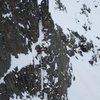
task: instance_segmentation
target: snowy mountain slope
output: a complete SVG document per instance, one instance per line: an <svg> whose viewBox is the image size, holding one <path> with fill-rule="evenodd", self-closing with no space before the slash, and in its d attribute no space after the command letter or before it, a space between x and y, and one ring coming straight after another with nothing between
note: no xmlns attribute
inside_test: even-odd
<svg viewBox="0 0 100 100"><path fill-rule="evenodd" d="M70 58L70 63L72 63L73 73L75 76L75 81L72 81L72 85L71 86L68 90L68 96L69 100L100 100L100 51L97 50L100 48L100 40L95 37L100 37L100 27L99 29L100 23L99 19L100 17L100 1L98 0L73 0L68 1L66 0L61 0L61 2L65 5L67 9L67 13L63 11L60 11L54 8L58 5L55 5L55 1L50 1L50 11L54 21L56 23L62 27L65 34L69 34L68 30L66 29L68 28L71 30L78 32L81 35L85 36L87 39L87 41L92 40L94 45L94 52L91 51L87 53L83 53L83 56L81 56L78 54L75 55L76 57L73 57ZM93 66L90 65L88 61L92 58L91 55L96 55L97 57L97 62L94 63ZM81 12L82 8L83 5L86 5L87 9L86 9L83 8L84 13ZM86 25L86 30L81 26ZM88 8L90 11L89 13L87 10ZM78 59L76 59L76 58L77 56ZM52 5L54 6L51 6ZM91 29L88 29L89 28Z"/></svg>
<svg viewBox="0 0 100 100"><path fill-rule="evenodd" d="M100 47L99 43L100 39L100 31L99 27L100 25L99 21L100 13L99 14L100 7L99 0L69 0L71 1L63 0L34 0L22 1L24 0L18 1L8 1L4 0L2 3L0 0L0 5L2 5L0 11L0 43L1 48L0 49L0 71L2 72L0 75L0 100L42 100L68 100L66 99L73 100L99 100L100 98L99 92L100 92L100 62ZM5 59L6 55L9 58ZM8 67L4 64L7 63ZM4 25L6 27L4 30Z"/></svg>

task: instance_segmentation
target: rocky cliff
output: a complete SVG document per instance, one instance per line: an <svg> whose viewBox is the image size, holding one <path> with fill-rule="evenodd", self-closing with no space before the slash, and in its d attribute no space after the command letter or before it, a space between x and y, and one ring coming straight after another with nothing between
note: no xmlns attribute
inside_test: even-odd
<svg viewBox="0 0 100 100"><path fill-rule="evenodd" d="M4 1L0 1L0 77L4 79L4 83L1 82L0 87L0 100L8 100L11 98L13 98L13 94L15 94L21 98L22 98L22 93L26 92L27 91L29 95L33 96L38 94L38 95L42 100L44 97L45 92L47 95L48 100L60 100L66 96L67 98L67 87L69 87L71 83L71 73L67 71L71 70L70 69L69 64L69 58L67 55L66 42L62 39L66 37L65 36L60 26L56 25L56 30L54 26L55 26L51 16L49 12L49 5L47 1L43 0L40 5L38 5L36 0L22 1L22 2L19 0L15 1L11 0L2 0ZM37 42L39 37L42 33L44 36L43 40L41 40L41 44L36 45L35 48L37 52L36 59L40 60L39 61L39 64L35 64L34 58L33 60L33 64L31 65L25 66L19 71L17 67L11 72L10 72L5 75L5 74L9 68L10 70L11 62L11 55L15 56L18 60L18 54L22 53L27 54L28 54L28 50L32 50L31 48L32 44ZM39 33L40 23L42 24L41 33ZM42 56L44 52L46 56ZM44 46L47 44L49 46ZM40 75L42 74L47 74L45 75Z"/></svg>
<svg viewBox="0 0 100 100"><path fill-rule="evenodd" d="M0 76L1 80L3 80L0 84L0 100L9 100L14 98L15 94L17 99L18 97L23 100L23 93L27 92L27 99L33 96L33 97L37 95L41 100L44 100L46 94L48 100L67 100L67 91L68 87L70 87L72 79L73 80L75 80L75 78L72 74L72 67L70 64L70 57L74 56L77 52L78 53L82 56L83 56L82 52L87 52L92 49L94 48L92 41L87 41L87 40L83 35L79 35L78 32L73 32L75 31L69 30L69 33L71 34L65 35L60 25L55 25L51 15L49 11L49 1L47 0L42 0L40 6L36 0L0 0ZM29 65L23 66L19 71L18 66L17 66L10 71L9 72L11 65L13 68L12 62L12 58L10 57L14 56L17 60L18 59L20 54L28 55L30 51L33 58L33 63L27 64ZM80 43L77 43L76 39L78 39ZM89 63L93 64L94 60ZM34 47L34 51L33 51L32 47ZM34 54L35 51L35 56Z"/></svg>

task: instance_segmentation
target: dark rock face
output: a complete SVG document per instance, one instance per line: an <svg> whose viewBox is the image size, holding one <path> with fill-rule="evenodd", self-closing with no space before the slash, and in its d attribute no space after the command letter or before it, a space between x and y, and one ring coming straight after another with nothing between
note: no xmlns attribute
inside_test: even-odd
<svg viewBox="0 0 100 100"><path fill-rule="evenodd" d="M49 23L46 23L47 24L46 27L48 29L46 33L45 31L45 41L49 41L47 40L51 39L51 44L48 48L44 47L43 48L44 52L48 55L42 59L42 68L47 71L48 78L47 76L46 78L48 79L48 83L44 83L44 87L43 91L47 93L48 95L48 100L61 100L61 98L65 99L65 94L67 98L67 88L70 86L71 82L71 75L70 71L68 74L68 70L70 70L69 63L69 59L67 55L67 52L66 43L62 40L61 39L62 36L65 36L62 31L61 29L60 31L60 26L56 25L57 29L55 30L53 25ZM48 19L51 20L53 20L49 17L48 15ZM49 66L51 67L47 69L47 66ZM54 81L57 79L57 82ZM45 26L44 24L44 28L45 30ZM45 22L43 23L45 24ZM53 34L50 34L51 33Z"/></svg>
<svg viewBox="0 0 100 100"><path fill-rule="evenodd" d="M0 40L0 77L3 76L3 75L7 70L10 66L10 60L11 62L10 54L11 53L7 52L5 47L2 42L4 41Z"/></svg>
<svg viewBox="0 0 100 100"><path fill-rule="evenodd" d="M0 77L2 77L4 73L8 72L7 71L10 67L11 59L11 55L14 55L17 59L18 57L18 53L22 53L27 54L29 48L30 52L32 50L31 47L32 42L35 43L37 42L39 35L39 21L43 22L42 23L42 31L44 35L44 39L41 41L41 45L37 45L35 48L37 52L37 54L36 58L41 55L41 57L40 64L36 65L35 64L26 66L19 71L18 71L17 67L11 72L7 74L4 78L5 83L1 83L0 86L0 100L10 100L10 97L13 98L13 94L15 94L21 98L24 96L21 94L27 91L29 95L33 96L38 94L38 95L41 99L42 100L44 97L44 93L48 94L47 95L48 100L60 100L63 98L67 97L67 89L71 84L71 75L70 71L69 62L70 61L67 55L66 41L66 37L63 32L60 26L56 25L56 29L53 27L55 26L53 21L49 12L48 0L44 0L42 1L40 6L38 5L36 0L31 0L27 1L25 0L21 2L20 0L14 1L10 0L3 0L1 1L0 2ZM43 71L45 75L42 81L41 76L42 72L40 71ZM50 45L46 47L44 43L45 42ZM45 56L42 55L43 51L47 55ZM41 82L42 84L44 86L41 86ZM27 37L28 41L26 39Z"/></svg>
<svg viewBox="0 0 100 100"><path fill-rule="evenodd" d="M20 53L24 53L26 54L28 50L28 46L29 47L31 42L30 41L36 42L38 38L39 33L38 26L39 15L39 11L38 7L37 2L36 0L30 0L29 2L25 0L26 1L20 2L20 0L12 1L14 0L1 0L0 3L0 78L3 74L3 73L7 71L7 70L10 66L10 61L11 57L10 56L11 54L17 57L17 54ZM29 39L28 44L26 44L26 38L28 38Z"/></svg>

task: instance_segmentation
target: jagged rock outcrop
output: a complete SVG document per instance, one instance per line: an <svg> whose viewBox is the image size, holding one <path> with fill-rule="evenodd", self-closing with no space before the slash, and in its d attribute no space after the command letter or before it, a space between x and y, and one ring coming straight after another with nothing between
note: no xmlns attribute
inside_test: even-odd
<svg viewBox="0 0 100 100"><path fill-rule="evenodd" d="M4 77L4 82L6 83L1 83L0 86L0 99L7 100L11 99L9 97L13 98L13 94L15 94L18 96L23 97L22 94L27 90L29 94L33 96L39 93L38 96L42 99L44 98L44 94L46 93L48 98L48 100L61 100L61 98L67 98L67 89L71 84L71 76L69 64L69 59L67 55L67 51L66 44L63 39L63 37L66 37L63 32L60 26L56 25L56 29L53 21L49 12L48 0L43 0L40 5L38 5L36 0L22 1L12 1L2 0L4 1L0 1L1 8L0 9L0 16L1 14L0 21L0 28L1 26L0 33L0 42L2 46L0 49L1 49L0 54L0 58L2 59L0 63L0 69L1 73L0 77L2 77L5 72L9 69L11 61L11 55L13 55L17 58L18 58L17 54L19 53L23 53L27 54L29 48L30 52L31 50L32 41L33 43L37 42L39 35L39 21L43 22L42 23L42 34L44 35L44 39L41 41L41 45L36 45L37 57L36 55L37 60L39 56L41 56L40 63L41 64L35 65L34 63L34 59L33 61L33 65L30 65L23 68L19 71L18 72L17 66L13 71L9 73ZM41 78L41 71L45 74L47 75L43 76L43 81ZM45 56L41 55L44 51ZM45 43L49 44L47 45L49 46L45 46ZM5 69L6 70L1 70L1 69ZM6 64L4 65L1 64ZM43 86L40 85L42 84Z"/></svg>
<svg viewBox="0 0 100 100"><path fill-rule="evenodd" d="M49 0L42 0L41 4L39 5L38 6L37 0L30 0L26 1L26 0L21 1L19 0L15 1L11 0L3 0L1 1L0 2L0 78L4 76L4 83L0 83L0 100L10 100L10 98L13 98L13 94L16 94L16 96L20 96L20 98L23 98L23 93L27 91L29 95L27 98L30 98L30 96L34 96L36 95L43 100L45 93L47 96L47 100L67 100L67 90L69 86L70 88L72 77L74 81L75 80L75 76L74 78L71 73L72 71L72 66L70 66L70 57L74 56L77 52L78 53L82 56L83 56L83 52L88 52L94 48L92 41L87 41L87 40L83 35L81 36L76 32L69 30L69 34L67 35L64 34L62 29L59 25L55 25L51 15L49 11ZM20 70L19 71L16 65L16 67L13 71L8 73L4 75L10 67L11 65L11 55L15 56L18 60L18 54L22 53L24 54L28 54L28 51L32 52L32 45L37 42L41 34L44 36L40 44L36 45L35 44L35 49L37 52L37 54L33 60L33 64L32 64L25 66ZM40 21L42 25L42 28L41 33L39 28L40 26ZM35 64L35 59L39 60L39 64ZM91 60L88 62L92 64ZM75 40L78 39L79 41Z"/></svg>
<svg viewBox="0 0 100 100"><path fill-rule="evenodd" d="M10 63L11 55L15 55L13 56L18 57L17 54L20 53L25 53L25 55L28 51L28 47L30 50L31 41L36 42L38 38L39 34L38 24L39 18L39 11L38 7L37 0L23 1L22 2L19 0L15 1L11 0L1 0L0 3L0 77L9 69L10 65ZM25 39L28 38L28 41Z"/></svg>

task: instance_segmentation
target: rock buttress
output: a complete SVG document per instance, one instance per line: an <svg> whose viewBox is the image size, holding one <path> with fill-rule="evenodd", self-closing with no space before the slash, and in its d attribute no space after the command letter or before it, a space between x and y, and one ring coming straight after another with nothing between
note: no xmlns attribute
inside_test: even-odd
<svg viewBox="0 0 100 100"><path fill-rule="evenodd" d="M2 27L0 31L2 37L5 44L5 50L7 53L6 55L10 54L9 55L9 60L11 54L17 57L18 52L19 53L27 53L28 47L30 45L26 45L26 38L28 38L28 43L33 42L33 43L37 42L37 40L39 36L39 21L43 22L42 23L42 33L44 36L44 38L39 45L36 46L37 54L36 58L41 57L40 62L40 64L36 65L35 64L26 66L19 71L18 71L17 67L11 72L7 74L4 78L5 83L1 83L0 86L0 99L7 100L11 99L9 97L13 98L13 94L16 94L16 96L20 96L20 98L23 98L22 92L23 93L27 92L30 95L26 98L30 98L30 96L34 96L38 94L38 98L39 97L43 100L43 99L46 93L47 97L47 100L66 100L67 98L67 89L71 84L71 75L69 63L70 60L67 54L66 42L64 41L66 37L63 32L60 26L56 25L55 25L49 12L48 1L49 0L43 0L41 3L40 8L37 4L37 0L29 0L29 2L25 1L21 2L17 1L0 1L1 7L0 11L1 15L0 20L0 27ZM41 75L43 71L43 76L43 80L41 80ZM4 14L8 13L9 17ZM42 84L44 86L41 86L41 82ZM3 8L5 8L4 12ZM4 27L6 27L5 31ZM4 66L0 66L1 68ZM45 56L43 54L44 52ZM10 67L9 65L8 68Z"/></svg>

